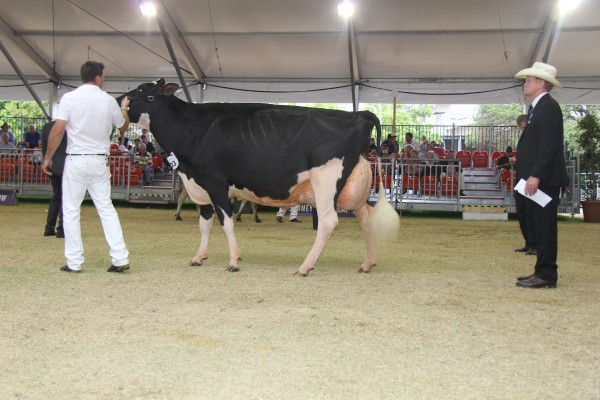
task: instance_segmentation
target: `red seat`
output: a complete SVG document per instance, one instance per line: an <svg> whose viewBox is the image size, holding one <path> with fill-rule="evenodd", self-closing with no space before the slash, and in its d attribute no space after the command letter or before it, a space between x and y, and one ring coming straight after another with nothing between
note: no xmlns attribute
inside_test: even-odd
<svg viewBox="0 0 600 400"><path fill-rule="evenodd" d="M154 170L162 170L164 162L163 163L163 158L159 156L153 156L152 159L152 166Z"/></svg>
<svg viewBox="0 0 600 400"><path fill-rule="evenodd" d="M438 157L439 158L445 158L445 150L443 148L439 147L435 147L433 150L434 152Z"/></svg>
<svg viewBox="0 0 600 400"><path fill-rule="evenodd" d="M507 192L510 192L514 186L515 181L516 177L516 172L513 170L509 170L503 169L501 173L501 179L505 186Z"/></svg>
<svg viewBox="0 0 600 400"><path fill-rule="evenodd" d="M492 161L493 165L495 165L497 164L497 160L501 157L506 155L507 154L503 151L494 151L492 154Z"/></svg>
<svg viewBox="0 0 600 400"><path fill-rule="evenodd" d="M384 189L390 189L392 186L392 176L390 175L382 175L382 181ZM380 187L379 179L378 175L377 177L375 177L374 187L378 188L379 187Z"/></svg>
<svg viewBox="0 0 600 400"><path fill-rule="evenodd" d="M456 153L455 158L461 161L461 164L462 168L470 168L471 164L471 151L461 150Z"/></svg>
<svg viewBox="0 0 600 400"><path fill-rule="evenodd" d="M418 189L419 187L419 180L418 176L412 175L404 175L402 178L402 188L405 189Z"/></svg>
<svg viewBox="0 0 600 400"><path fill-rule="evenodd" d="M28 183L33 183L36 173L36 166L28 164L23 164L22 171L23 169L23 182Z"/></svg>
<svg viewBox="0 0 600 400"><path fill-rule="evenodd" d="M458 178L456 177L451 177L445 176L441 178L441 194L444 196L455 196L458 191Z"/></svg>
<svg viewBox="0 0 600 400"><path fill-rule="evenodd" d="M474 151L472 155L473 167L478 168L484 168L488 167L488 153L487 151L483 151L477 150L479 151Z"/></svg>
<svg viewBox="0 0 600 400"><path fill-rule="evenodd" d="M1 159L0 160L0 182L9 180L9 179L13 177L15 171L15 167L11 158L3 158Z"/></svg>
<svg viewBox="0 0 600 400"><path fill-rule="evenodd" d="M424 176L422 177L421 178L421 193L425 195L433 196L436 195L437 191L438 179L436 176Z"/></svg>

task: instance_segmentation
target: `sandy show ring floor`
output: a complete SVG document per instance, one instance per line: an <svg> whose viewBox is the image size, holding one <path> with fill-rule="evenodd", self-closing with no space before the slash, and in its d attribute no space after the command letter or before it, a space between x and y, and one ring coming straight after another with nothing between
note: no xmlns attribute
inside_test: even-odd
<svg viewBox="0 0 600 400"><path fill-rule="evenodd" d="M301 224L276 224L274 213L261 213L264 224L254 224L248 216L235 226L243 256L240 273L224 272L228 257L223 231L216 225L211 238L209 260L200 268L187 267L199 244L197 214L191 209L184 210L182 223L174 221L174 210L118 207L133 268L126 274L108 274L110 260L95 208L85 205L82 217L86 262L82 274L66 274L58 270L64 264L62 240L42 237L46 204L23 202L15 207L0 207L4 241L0 261L0 364L0 398L36 399L513 399L591 399L600 397L600 316L600 226L576 221L559 221L559 282L556 290L531 290L515 288L515 276L532 272L534 259L512 251L521 244L516 221L465 221L449 218L403 217L398 242L382 250L377 266L371 274L356 274L364 256L363 243L356 219L343 218L313 272L307 279L292 276L316 237L308 218Z"/></svg>

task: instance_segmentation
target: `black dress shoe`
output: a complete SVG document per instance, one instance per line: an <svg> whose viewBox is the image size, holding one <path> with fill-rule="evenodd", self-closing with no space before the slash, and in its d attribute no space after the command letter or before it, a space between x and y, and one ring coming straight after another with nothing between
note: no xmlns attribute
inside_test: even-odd
<svg viewBox="0 0 600 400"><path fill-rule="evenodd" d="M534 274L530 274L532 275L522 276L517 277L517 281L520 281L527 280L535 276Z"/></svg>
<svg viewBox="0 0 600 400"><path fill-rule="evenodd" d="M530 250L528 247L524 247L516 249L515 248L515 252L526 252Z"/></svg>
<svg viewBox="0 0 600 400"><path fill-rule="evenodd" d="M45 237L51 236L55 236L56 234L56 232L52 231L45 231L44 234Z"/></svg>
<svg viewBox="0 0 600 400"><path fill-rule="evenodd" d="M75 270L71 269L66 265L62 267L61 266L60 270L66 272L79 273L82 271L80 270Z"/></svg>
<svg viewBox="0 0 600 400"><path fill-rule="evenodd" d="M56 234L56 238L65 238L64 231L57 231Z"/></svg>
<svg viewBox="0 0 600 400"><path fill-rule="evenodd" d="M524 254L529 255L537 255L537 250L533 248L531 248Z"/></svg>
<svg viewBox="0 0 600 400"><path fill-rule="evenodd" d="M303 221L297 220L299 219L293 218L295 219L290 219L289 222L295 223L299 223Z"/></svg>
<svg viewBox="0 0 600 400"><path fill-rule="evenodd" d="M525 280L521 280L516 282L516 286L526 288L556 288L556 282L547 281L534 276Z"/></svg>
<svg viewBox="0 0 600 400"><path fill-rule="evenodd" d="M127 264L122 266L118 266L110 265L112 266L107 269L107 272L121 273L130 268L129 264Z"/></svg>

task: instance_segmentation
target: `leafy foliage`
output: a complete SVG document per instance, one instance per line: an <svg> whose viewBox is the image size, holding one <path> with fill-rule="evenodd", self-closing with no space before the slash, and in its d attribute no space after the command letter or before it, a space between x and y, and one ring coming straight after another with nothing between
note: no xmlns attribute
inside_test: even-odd
<svg viewBox="0 0 600 400"><path fill-rule="evenodd" d="M598 200L598 181L600 170L600 122L596 113L592 111L587 113L577 121L577 128L578 136L574 139L581 150L581 172L586 174L581 185L584 197L588 200Z"/></svg>
<svg viewBox="0 0 600 400"><path fill-rule="evenodd" d="M482 126L512 126L516 125L516 120L519 115L524 113L522 104L485 104L484 105L480 105L475 113L474 120L475 125Z"/></svg>

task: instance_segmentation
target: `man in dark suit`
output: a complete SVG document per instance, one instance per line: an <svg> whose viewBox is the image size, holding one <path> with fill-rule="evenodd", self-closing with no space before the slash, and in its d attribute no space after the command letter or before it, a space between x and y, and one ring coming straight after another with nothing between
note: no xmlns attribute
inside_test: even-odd
<svg viewBox="0 0 600 400"><path fill-rule="evenodd" d="M65 134L52 158L53 163L51 168L53 173L50 177L53 193L53 195L50 201L47 216L47 220L44 233L44 236L56 236L58 238L64 238L64 234L62 218L62 177L66 155L67 135ZM54 123L54 121L44 125L42 132L42 152L45 157L48 144L48 137ZM58 226L56 225L58 219Z"/></svg>
<svg viewBox="0 0 600 400"><path fill-rule="evenodd" d="M524 199L527 212L532 215L537 247L537 261L532 275L517 277L517 286L527 288L555 288L557 281L557 216L560 188L567 185L567 174L564 154L563 135L563 116L559 105L549 94L553 87L562 87L556 79L556 68L548 64L536 62L533 66L517 73L514 77L524 79L524 95L532 101L529 112L528 124L518 143L518 157L516 163L516 180L524 179L526 183L525 188L525 195L530 196L541 190L552 199L544 208L529 198Z"/></svg>

